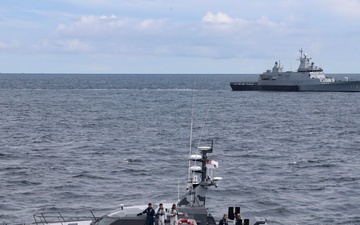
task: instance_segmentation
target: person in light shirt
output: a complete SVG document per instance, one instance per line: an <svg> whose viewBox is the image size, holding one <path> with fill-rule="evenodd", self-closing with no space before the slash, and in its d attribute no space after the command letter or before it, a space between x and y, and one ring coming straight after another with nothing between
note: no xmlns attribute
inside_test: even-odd
<svg viewBox="0 0 360 225"><path fill-rule="evenodd" d="M166 212L165 211L163 207L163 205L161 202L159 205L159 209L157 211L156 216L158 216L158 225L165 225Z"/></svg>
<svg viewBox="0 0 360 225"><path fill-rule="evenodd" d="M170 216L170 225L177 225L178 223L178 217L179 213L177 209L176 208L176 204L173 204L169 214Z"/></svg>

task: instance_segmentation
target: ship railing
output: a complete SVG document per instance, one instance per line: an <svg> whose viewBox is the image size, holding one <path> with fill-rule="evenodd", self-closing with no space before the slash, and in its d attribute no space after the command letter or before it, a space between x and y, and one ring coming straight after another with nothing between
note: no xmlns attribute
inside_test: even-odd
<svg viewBox="0 0 360 225"><path fill-rule="evenodd" d="M259 83L257 82L232 82L229 84L234 85L256 85Z"/></svg>
<svg viewBox="0 0 360 225"><path fill-rule="evenodd" d="M26 225L26 223L7 223L3 222L5 223L0 223L0 225Z"/></svg>
<svg viewBox="0 0 360 225"><path fill-rule="evenodd" d="M84 212L81 213L77 212L47 212L37 213L33 215L34 220L34 224L38 225L55 224L59 224L63 225L68 224L74 222L74 225L75 225L77 221L92 221L101 218L100 216L95 216L95 211L93 210L86 213L86 216Z"/></svg>

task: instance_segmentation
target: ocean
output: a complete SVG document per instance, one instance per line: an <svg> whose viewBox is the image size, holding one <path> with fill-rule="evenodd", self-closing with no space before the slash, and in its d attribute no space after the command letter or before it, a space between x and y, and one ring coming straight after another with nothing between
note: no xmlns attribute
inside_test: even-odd
<svg viewBox="0 0 360 225"><path fill-rule="evenodd" d="M98 74L0 74L0 223L33 223L33 213L48 211L86 211L94 209L105 212L121 205L156 203L166 200L176 202L180 182L180 192L185 193L188 161L191 117L194 121L192 149L195 153L197 144L206 145L214 141L214 153L209 157L219 162L219 168L213 173L224 178L217 187L210 190L207 196L207 207L217 219L221 218L229 206L240 206L243 218L265 217L269 224L360 224L360 93L243 92L232 92L229 85L231 81L256 80L257 75L234 75L134 74L130 75Z"/></svg>

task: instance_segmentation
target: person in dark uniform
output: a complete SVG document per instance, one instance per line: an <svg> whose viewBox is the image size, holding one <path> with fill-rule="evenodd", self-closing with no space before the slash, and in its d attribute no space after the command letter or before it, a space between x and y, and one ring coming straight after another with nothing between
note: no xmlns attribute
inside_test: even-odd
<svg viewBox="0 0 360 225"><path fill-rule="evenodd" d="M224 214L222 219L219 221L219 225L228 225L227 214Z"/></svg>
<svg viewBox="0 0 360 225"><path fill-rule="evenodd" d="M137 216L139 216L143 214L146 214L146 223L144 224L149 225L154 225L155 217L155 211L152 207L152 205L153 204L149 203L147 208L141 213L137 214Z"/></svg>

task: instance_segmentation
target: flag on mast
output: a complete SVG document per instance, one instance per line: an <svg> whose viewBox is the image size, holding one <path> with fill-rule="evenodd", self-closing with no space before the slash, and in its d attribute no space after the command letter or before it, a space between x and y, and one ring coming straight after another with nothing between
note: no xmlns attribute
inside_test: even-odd
<svg viewBox="0 0 360 225"><path fill-rule="evenodd" d="M217 161L213 160L207 160L206 165L207 168L211 168L215 169L219 167L219 165Z"/></svg>

